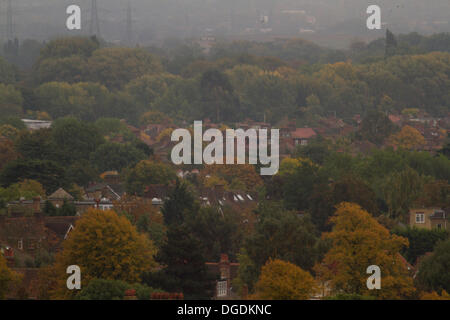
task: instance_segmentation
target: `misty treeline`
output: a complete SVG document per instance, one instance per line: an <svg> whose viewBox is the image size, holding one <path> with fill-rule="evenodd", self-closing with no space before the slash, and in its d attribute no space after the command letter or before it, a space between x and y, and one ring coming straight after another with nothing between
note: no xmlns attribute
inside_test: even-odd
<svg viewBox="0 0 450 320"><path fill-rule="evenodd" d="M36 56L29 61L20 60L30 52L31 41L23 42L16 57L8 56L0 62L1 117L36 117L44 112L52 119L68 116L74 116L88 122L107 117L122 118L135 125L142 124L144 113L151 111L162 112L178 123L198 119L208 119L218 122L230 123L248 118L259 121L265 120L274 124L286 117L299 119L310 124L317 118L334 114L342 118L350 118L356 114L365 115L368 111L376 109L395 114L406 108L419 108L437 116L446 114L449 108L450 66L450 34L438 34L427 37L416 34L395 36L387 41L383 38L369 43L354 42L348 50L342 51L327 49L301 39L279 40L264 43L247 41L221 42L213 47L209 55L205 55L198 45L190 43L168 43L166 47L128 48L111 46L94 38L60 38L44 44L34 43Z"/></svg>

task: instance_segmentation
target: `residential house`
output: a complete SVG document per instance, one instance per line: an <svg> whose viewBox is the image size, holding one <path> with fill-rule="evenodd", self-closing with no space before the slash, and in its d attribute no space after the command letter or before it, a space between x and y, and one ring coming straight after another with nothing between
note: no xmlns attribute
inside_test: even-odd
<svg viewBox="0 0 450 320"><path fill-rule="evenodd" d="M294 142L295 147L296 146L300 145L303 146L307 146L310 140L317 136L317 133L311 128L298 128L293 132L292 131L291 136Z"/></svg>
<svg viewBox="0 0 450 320"><path fill-rule="evenodd" d="M215 290L213 298L218 300L225 299L229 299L238 298L237 293L233 291L232 282L237 276L239 265L239 263L235 262L230 262L227 254L221 254L220 261L218 262L206 262L206 266L209 272L217 277Z"/></svg>
<svg viewBox="0 0 450 320"><path fill-rule="evenodd" d="M450 230L449 218L448 213L440 208L421 208L417 209L411 209L409 215L410 220L409 223L410 227L424 228L429 230L433 229L437 229Z"/></svg>
<svg viewBox="0 0 450 320"><path fill-rule="evenodd" d="M24 211L18 212L20 207L16 207L12 216L0 215L0 245L11 248L17 252L33 256L41 249L45 249L46 251L55 253L61 248L62 242L66 239L68 235L74 228L76 220L80 217L73 216L67 217L52 217L44 216L41 210L41 202L38 196L33 201L32 211L31 215L27 207L23 207Z"/></svg>

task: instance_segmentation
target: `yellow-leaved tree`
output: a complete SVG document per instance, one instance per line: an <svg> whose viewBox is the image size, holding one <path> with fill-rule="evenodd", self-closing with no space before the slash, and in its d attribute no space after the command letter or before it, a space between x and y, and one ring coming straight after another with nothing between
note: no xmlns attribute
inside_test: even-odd
<svg viewBox="0 0 450 320"><path fill-rule="evenodd" d="M138 233L136 229L126 217L117 215L115 211L104 211L96 209L89 209L77 222L74 229L63 244L63 250L55 257L55 263L49 271L53 274L54 282L50 286L51 297L57 299L71 299L77 294L76 290L72 291L67 289L66 281L69 276L66 272L68 266L75 265L79 266L81 270L81 287L85 287L94 278L113 280L120 280L130 283L140 282L141 276L144 272L153 270L157 265L154 259L156 252L155 246L146 236Z"/></svg>
<svg viewBox="0 0 450 320"><path fill-rule="evenodd" d="M444 290L441 291L443 292L439 295L436 291L434 291L430 293L425 293L421 295L420 299L423 300L450 300L450 294L448 293Z"/></svg>
<svg viewBox="0 0 450 320"><path fill-rule="evenodd" d="M321 263L315 265L315 269L318 280L333 294L353 294L365 296L372 296L382 299L402 299L414 297L415 291L412 279L409 275L406 261L399 253L402 248L409 245L407 239L390 233L387 229L380 224L366 211L356 204L344 202L337 206L337 210L330 220L334 224L333 231L323 234L323 238L332 240L332 246ZM367 268L372 265L380 266L381 274L381 289L368 290L367 279L372 275L367 273Z"/></svg>
<svg viewBox="0 0 450 320"><path fill-rule="evenodd" d="M0 254L0 300L6 299L5 298L8 293L8 292L13 284L18 282L21 280L21 276L15 272L10 269L7 265L7 262L2 253L1 251Z"/></svg>
<svg viewBox="0 0 450 320"><path fill-rule="evenodd" d="M406 125L401 130L401 131L391 136L390 139L391 143L396 146L402 148L409 150L418 148L426 142L422 134L416 129L410 126Z"/></svg>
<svg viewBox="0 0 450 320"><path fill-rule="evenodd" d="M277 260L269 260L262 268L260 277L256 285L256 292L251 298L267 300L305 300L310 298L314 292L316 287L314 278L312 277L310 273L291 263L276 259Z"/></svg>

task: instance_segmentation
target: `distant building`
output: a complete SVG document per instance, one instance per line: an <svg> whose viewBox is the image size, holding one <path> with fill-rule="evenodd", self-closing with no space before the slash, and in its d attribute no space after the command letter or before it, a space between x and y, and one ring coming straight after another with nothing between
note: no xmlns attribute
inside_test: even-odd
<svg viewBox="0 0 450 320"><path fill-rule="evenodd" d="M12 216L8 217L4 215L0 215L0 245L10 248L17 252L24 253L34 256L41 248L53 253L59 251L62 243L73 229L76 221L79 217L74 216L66 217L52 217L44 216L41 211L40 198L36 197L33 202L32 211L31 216L28 211L20 212L16 211Z"/></svg>
<svg viewBox="0 0 450 320"><path fill-rule="evenodd" d="M220 262L207 262L206 266L211 274L217 276L215 292L213 298L218 300L223 299L238 298L237 293L233 292L232 287L232 282L237 275L239 266L239 263L234 262L230 262L227 254L221 254Z"/></svg>
<svg viewBox="0 0 450 320"><path fill-rule="evenodd" d="M22 119L22 120L27 128L30 130L37 130L46 128L50 128L52 124L52 121L38 120Z"/></svg>
<svg viewBox="0 0 450 320"><path fill-rule="evenodd" d="M291 136L294 142L295 147L299 145L303 146L307 146L310 140L318 135L317 134L312 128L298 128L293 132L292 131Z"/></svg>
<svg viewBox="0 0 450 320"><path fill-rule="evenodd" d="M450 230L449 225L449 217L447 213L443 210L439 208L422 208L420 209L411 209L409 217L410 219L410 227L414 227L428 229L428 230L435 229Z"/></svg>

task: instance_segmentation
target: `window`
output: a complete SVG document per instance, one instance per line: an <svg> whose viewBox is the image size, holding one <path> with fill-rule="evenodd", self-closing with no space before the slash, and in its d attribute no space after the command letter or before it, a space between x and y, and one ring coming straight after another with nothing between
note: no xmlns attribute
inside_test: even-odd
<svg viewBox="0 0 450 320"><path fill-rule="evenodd" d="M31 238L28 242L28 249L30 250L34 250L36 246L36 244L35 246L36 241L32 239Z"/></svg>
<svg viewBox="0 0 450 320"><path fill-rule="evenodd" d="M23 250L23 240L21 239L19 240L18 241L18 245L17 246L19 250Z"/></svg>
<svg viewBox="0 0 450 320"><path fill-rule="evenodd" d="M425 217L424 213L416 213L416 223L421 223L421 224L425 223Z"/></svg>
<svg viewBox="0 0 450 320"><path fill-rule="evenodd" d="M308 140L304 139L301 140L301 145L304 146L308 145Z"/></svg>
<svg viewBox="0 0 450 320"><path fill-rule="evenodd" d="M441 224L437 224L437 229L440 229L438 230L442 229L442 225Z"/></svg>
<svg viewBox="0 0 450 320"><path fill-rule="evenodd" d="M219 281L217 284L217 297L223 297L227 296L227 281Z"/></svg>

